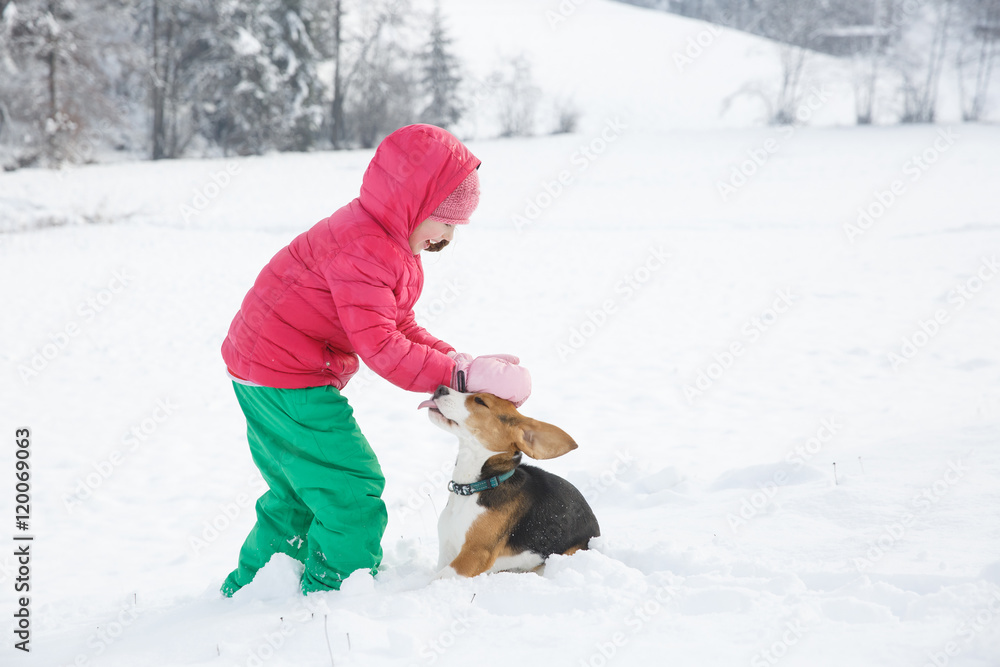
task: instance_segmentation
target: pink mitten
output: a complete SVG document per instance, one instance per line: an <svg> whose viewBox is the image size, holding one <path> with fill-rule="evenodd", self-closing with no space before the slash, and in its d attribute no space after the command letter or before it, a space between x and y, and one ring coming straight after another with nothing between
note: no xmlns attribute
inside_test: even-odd
<svg viewBox="0 0 1000 667"><path fill-rule="evenodd" d="M473 358L470 354L462 353L453 350L447 353L448 357L456 361L457 364L464 364L464 368L466 368Z"/></svg>
<svg viewBox="0 0 1000 667"><path fill-rule="evenodd" d="M468 361L468 355L456 355L455 385L461 392L463 387L457 387L459 371L465 374L465 390L470 393L490 393L512 402L519 408L531 394L531 383L529 371L514 362L518 358L511 355L491 355L477 357Z"/></svg>
<svg viewBox="0 0 1000 667"><path fill-rule="evenodd" d="M520 362L519 358L515 355L503 354L492 354L490 355L480 355L484 358L494 358L503 360L513 364L519 364ZM453 350L446 354L455 361L471 362L473 358L471 355L464 353L460 353Z"/></svg>
<svg viewBox="0 0 1000 667"><path fill-rule="evenodd" d="M518 365L520 361L518 357L514 355L504 354L491 354L489 355L481 355L480 359L481 358L488 358L497 359L508 362L512 364Z"/></svg>

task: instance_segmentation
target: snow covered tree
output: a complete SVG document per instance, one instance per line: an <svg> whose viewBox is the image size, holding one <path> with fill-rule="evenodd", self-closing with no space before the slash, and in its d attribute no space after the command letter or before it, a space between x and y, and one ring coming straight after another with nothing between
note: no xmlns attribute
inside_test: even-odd
<svg viewBox="0 0 1000 667"><path fill-rule="evenodd" d="M329 5L320 33L328 36L324 43L334 48L327 51L327 57L335 58L331 111L328 123L334 148L374 146L382 137L401 126L415 121L415 101L418 97L415 78L414 57L408 19L411 13L408 0L377 0L358 6L358 10L350 14L351 23L344 22L348 14L342 4Z"/></svg>
<svg viewBox="0 0 1000 667"><path fill-rule="evenodd" d="M851 0L827 7L824 25L815 35L814 47L818 50L837 56L849 58L852 67L856 122L860 125L871 124L874 120L880 89L879 83L885 78L886 64L899 33L892 21L898 13L896 6L900 0Z"/></svg>
<svg viewBox="0 0 1000 667"><path fill-rule="evenodd" d="M100 13L106 3L65 0L25 0L5 3L2 9L3 62L0 66L5 71L0 88L0 111L12 129L8 134L16 145L11 148L18 166L39 163L54 165L87 161L93 157L90 151L82 151L79 142L83 133L96 127L99 120L112 114L113 106L107 96L108 83L103 70Z"/></svg>
<svg viewBox="0 0 1000 667"><path fill-rule="evenodd" d="M9 104L17 91L11 85L11 80L17 69L13 61L10 48L14 9L7 10L12 7L12 3L7 0L0 0L0 147L10 144L13 131L11 113ZM3 156L0 154L0 166L3 166Z"/></svg>
<svg viewBox="0 0 1000 667"><path fill-rule="evenodd" d="M963 119L969 121L978 121L986 115L989 86L995 72L994 65L1000 50L1000 0L960 0L960 22L963 38L956 58L959 88L961 98Z"/></svg>
<svg viewBox="0 0 1000 667"><path fill-rule="evenodd" d="M344 95L342 74L344 70L343 65L343 22L344 12L342 0L336 0L331 4L332 16L331 26L332 32L332 53L334 69L333 73L331 113L331 141L334 149L341 149L346 139L346 127L344 115Z"/></svg>
<svg viewBox="0 0 1000 667"><path fill-rule="evenodd" d="M436 2L431 18L430 41L425 51L422 55L423 67L422 85L430 99L427 105L420 114L420 121L448 129L459 121L464 111L458 96L458 90L461 83L458 58L451 52L451 41L446 34L440 8L440 2Z"/></svg>
<svg viewBox="0 0 1000 667"><path fill-rule="evenodd" d="M312 0L311 12L313 17L313 27L316 45L322 57L330 67L332 76L328 84L328 114L325 120L325 132L333 149L338 150L347 147L349 140L349 132L345 116L345 100L347 91L348 65L348 52L351 40L347 23L350 16L347 4L344 0Z"/></svg>
<svg viewBox="0 0 1000 667"><path fill-rule="evenodd" d="M354 131L354 137L360 146L367 148L375 146L382 138L401 126L415 121L414 101L417 97L413 65L414 59L407 34L409 10L406 0L388 0L370 5L370 15L357 40L360 48L348 80L350 91L347 100L347 123Z"/></svg>
<svg viewBox="0 0 1000 667"><path fill-rule="evenodd" d="M365 60L359 63L357 83L353 86L348 109L348 115L356 140L361 147L368 148L376 146L382 138L401 126L414 122L414 101L416 88L413 78L407 69L396 66L397 61L385 49L377 49Z"/></svg>
<svg viewBox="0 0 1000 667"><path fill-rule="evenodd" d="M938 91L944 64L951 49L949 45L954 33L955 0L927 0L927 2L903 9L896 20L902 33L899 47L895 52L890 64L897 72L901 80L900 91L902 106L900 121L906 123L934 122L937 114L937 103Z"/></svg>
<svg viewBox="0 0 1000 667"><path fill-rule="evenodd" d="M757 22L763 34L779 39L778 52L781 68L781 79L773 101L771 122L775 124L792 124L796 122L796 114L801 103L802 79L810 50L814 45L815 34L824 26L822 5L791 0L761 0L757 5L761 14Z"/></svg>
<svg viewBox="0 0 1000 667"><path fill-rule="evenodd" d="M537 108L541 95L541 91L534 82L530 60L523 53L507 61L504 66L497 70L491 78L497 92L496 99L500 136L506 138L513 137L530 136L534 134Z"/></svg>
<svg viewBox="0 0 1000 667"><path fill-rule="evenodd" d="M206 62L195 88L194 111L205 135L227 153L257 154L270 150L307 150L314 145L322 119L321 89L316 69L317 53L299 0L261 0L249 6L219 5L218 30L221 37Z"/></svg>
<svg viewBox="0 0 1000 667"><path fill-rule="evenodd" d="M196 106L204 82L212 77L208 73L221 67L219 60L223 51L218 31L219 17L212 3L202 0L149 0L136 7L137 20L147 41L147 57L139 68L142 85L148 89L151 159L178 158L198 134Z"/></svg>

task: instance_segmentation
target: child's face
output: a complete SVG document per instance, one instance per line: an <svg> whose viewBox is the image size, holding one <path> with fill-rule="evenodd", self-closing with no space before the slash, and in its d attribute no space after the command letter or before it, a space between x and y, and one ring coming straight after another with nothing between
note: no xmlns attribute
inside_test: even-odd
<svg viewBox="0 0 1000 667"><path fill-rule="evenodd" d="M409 244L414 255L418 254L424 250L435 252L440 251L454 237L454 227L455 226L429 219L427 219L418 225L409 238Z"/></svg>

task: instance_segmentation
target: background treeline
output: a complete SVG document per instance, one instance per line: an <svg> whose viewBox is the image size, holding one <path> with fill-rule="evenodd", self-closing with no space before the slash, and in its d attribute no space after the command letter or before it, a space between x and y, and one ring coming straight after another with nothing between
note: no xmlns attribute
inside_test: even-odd
<svg viewBox="0 0 1000 667"><path fill-rule="evenodd" d="M419 13L402 0L256 0L252 2L189 0L0 0L0 158L6 168L91 161L95 152L111 148L156 159L193 155L241 155L326 148L372 147L389 131L409 122L427 122L448 127L458 122L464 111L462 100L476 100L472 84L498 91L519 84L511 66L497 71L488 83L464 81L439 10Z"/></svg>

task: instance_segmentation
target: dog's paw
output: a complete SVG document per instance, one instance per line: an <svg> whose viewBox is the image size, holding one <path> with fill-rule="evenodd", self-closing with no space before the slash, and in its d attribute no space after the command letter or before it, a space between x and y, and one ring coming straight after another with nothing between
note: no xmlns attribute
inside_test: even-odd
<svg viewBox="0 0 1000 667"><path fill-rule="evenodd" d="M438 571L434 578L435 580L450 579L456 579L461 577L454 568L449 565L443 568Z"/></svg>

